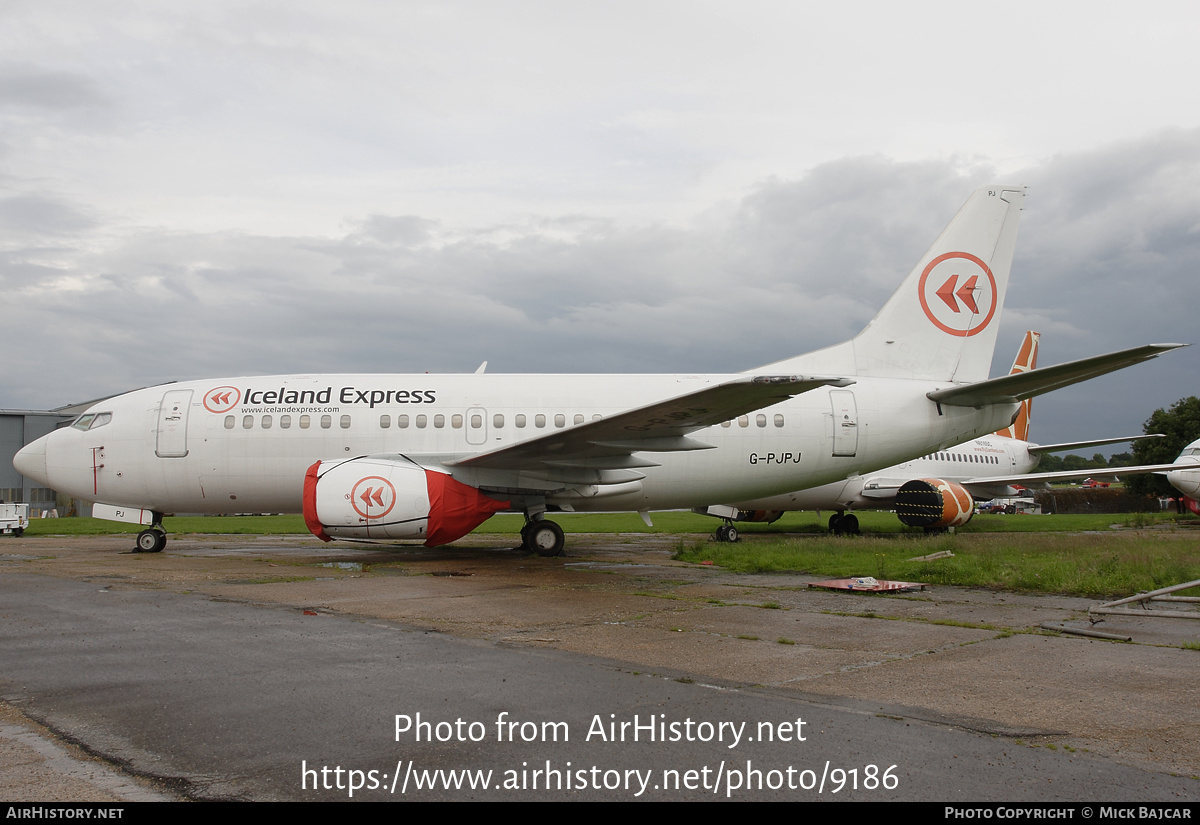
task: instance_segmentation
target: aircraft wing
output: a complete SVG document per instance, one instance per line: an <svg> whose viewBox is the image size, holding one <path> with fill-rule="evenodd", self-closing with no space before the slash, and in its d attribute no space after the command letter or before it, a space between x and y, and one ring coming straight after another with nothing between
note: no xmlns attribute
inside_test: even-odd
<svg viewBox="0 0 1200 825"><path fill-rule="evenodd" d="M961 385L928 393L927 397L940 404L956 406L978 407L987 405L1018 402L1057 389L1149 360L1165 352L1187 345L1181 344L1152 344L1058 365L1004 376L976 383Z"/></svg>
<svg viewBox="0 0 1200 825"><path fill-rule="evenodd" d="M1164 473L1181 468L1179 464L1159 464L1108 468L1036 473L1017 475L974 478L956 482L969 489L975 486L1007 486L1018 484L1023 486L1084 478L1106 478L1153 473Z"/></svg>
<svg viewBox="0 0 1200 825"><path fill-rule="evenodd" d="M1005 495L1005 488L1015 485L1026 486L1085 478L1109 478L1150 473L1163 473L1181 468L1179 464L1158 464L1110 468L976 477L964 479L953 477L947 479L965 488L977 498ZM865 498L882 501L895 498L899 487L918 476L907 476L900 478L870 477L865 482L861 494Z"/></svg>
<svg viewBox="0 0 1200 825"><path fill-rule="evenodd" d="M656 466L653 462L635 458L632 453L708 449L713 446L688 437L692 432L780 402L794 396L822 386L847 386L854 383L852 378L758 375L742 377L652 404L550 432L538 437L445 463L445 467L533 472L542 467L611 470Z"/></svg>
<svg viewBox="0 0 1200 825"><path fill-rule="evenodd" d="M1165 435L1156 433L1125 437L1110 438L1076 442L1045 445L1038 445L1030 444L1027 449L1029 455L1035 455L1073 450L1083 449L1110 444L1165 437Z"/></svg>

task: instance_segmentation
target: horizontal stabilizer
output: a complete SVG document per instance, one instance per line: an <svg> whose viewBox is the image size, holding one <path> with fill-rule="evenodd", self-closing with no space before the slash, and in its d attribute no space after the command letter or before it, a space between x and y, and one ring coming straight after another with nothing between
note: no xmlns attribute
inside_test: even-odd
<svg viewBox="0 0 1200 825"><path fill-rule="evenodd" d="M1087 380L1152 359L1165 352L1188 345L1182 344L1153 344L1021 373L1008 375L972 384L967 384L928 393L928 397L939 404L955 406L980 407L997 404L1014 403L1054 390Z"/></svg>

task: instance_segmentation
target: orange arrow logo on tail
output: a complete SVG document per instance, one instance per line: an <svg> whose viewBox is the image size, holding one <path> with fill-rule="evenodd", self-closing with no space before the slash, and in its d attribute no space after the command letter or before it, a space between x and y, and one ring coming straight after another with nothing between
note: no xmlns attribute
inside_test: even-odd
<svg viewBox="0 0 1200 825"><path fill-rule="evenodd" d="M957 301L961 301L972 314L978 314L979 310L974 297L974 292L978 279L978 275L972 275L959 289L955 290L957 283L958 275L953 275L934 293L941 298L952 311L956 313L961 312Z"/></svg>

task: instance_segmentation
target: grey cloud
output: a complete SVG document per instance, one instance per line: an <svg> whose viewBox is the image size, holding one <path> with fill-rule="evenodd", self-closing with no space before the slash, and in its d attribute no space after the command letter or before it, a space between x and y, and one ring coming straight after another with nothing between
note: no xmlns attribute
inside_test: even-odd
<svg viewBox="0 0 1200 825"><path fill-rule="evenodd" d="M96 220L81 210L59 199L47 195L27 194L0 199L0 236L9 239L24 236L77 235L92 229L97 225Z"/></svg>
<svg viewBox="0 0 1200 825"><path fill-rule="evenodd" d="M44 70L32 65L0 65L0 106L4 106L56 111L65 111L106 107L110 103L97 83L87 76L72 72Z"/></svg>
<svg viewBox="0 0 1200 825"><path fill-rule="evenodd" d="M394 217L383 215L373 215L361 223L359 235L364 239L390 246L400 246L405 247L418 246L427 242L432 238L432 234L438 222L416 216L402 216Z"/></svg>
<svg viewBox="0 0 1200 825"><path fill-rule="evenodd" d="M993 182L987 169L964 169L955 161L904 163L869 156L829 163L794 181L769 180L732 209L706 215L693 226L622 226L586 215L531 220L526 224L448 231L421 216L371 215L340 239L142 232L107 251L63 256L83 286L24 294L11 316L13 334L38 343L55 368L12 366L8 405L58 403L170 379L261 373L328 371L399 372L472 370L484 359L498 372L716 372L741 370L846 339L867 323L975 186ZM1193 292L1198 264L1195 135L1188 133L1049 161L1017 177L1031 183L993 374L1007 371L1024 328L1041 328L1044 366L1165 338L1189 339L1195 327ZM1194 392L1200 380L1198 349L1038 400L1034 436L1046 442L1105 436L1137 429L1152 409Z"/></svg>

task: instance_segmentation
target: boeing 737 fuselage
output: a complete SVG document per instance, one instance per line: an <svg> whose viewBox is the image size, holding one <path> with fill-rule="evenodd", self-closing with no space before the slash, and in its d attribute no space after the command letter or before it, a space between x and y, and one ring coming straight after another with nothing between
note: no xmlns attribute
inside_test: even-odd
<svg viewBox="0 0 1200 825"><path fill-rule="evenodd" d="M137 542L145 550L163 549L162 513L303 512L310 530L323 539L419 539L432 546L456 540L502 509L526 514L525 546L549 556L563 551L563 531L544 515L551 510L647 511L751 500L810 487L897 463L995 431L1013 421L1024 398L1156 356L1175 345L1154 345L1020 375L987 380L1024 192L1021 186L978 189L864 332L846 343L734 375L360 375L260 376L180 383L141 390L100 402L72 424L25 447L14 462L21 473L71 496L96 502L94 515L148 524Z"/></svg>

